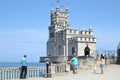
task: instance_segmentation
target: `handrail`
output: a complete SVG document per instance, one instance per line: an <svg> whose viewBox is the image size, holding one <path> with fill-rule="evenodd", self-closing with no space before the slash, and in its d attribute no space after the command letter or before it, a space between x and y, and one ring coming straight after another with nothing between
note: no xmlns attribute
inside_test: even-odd
<svg viewBox="0 0 120 80"><path fill-rule="evenodd" d="M20 72L21 68L13 67L15 68L0 68L0 80L5 80L8 79L6 80L11 79L18 79L20 76ZM45 73L45 69L46 71L45 67L28 67L27 72L27 77L40 77L44 75Z"/></svg>
<svg viewBox="0 0 120 80"><path fill-rule="evenodd" d="M20 77L20 72L21 68L17 67L13 67L9 68L0 68L0 80L6 80L15 79L19 79ZM46 75L46 67L28 67L27 70L27 78L36 77L42 77ZM51 65L51 69L52 69L54 73L52 74L55 74L65 72L65 64L60 65L62 64L58 65Z"/></svg>

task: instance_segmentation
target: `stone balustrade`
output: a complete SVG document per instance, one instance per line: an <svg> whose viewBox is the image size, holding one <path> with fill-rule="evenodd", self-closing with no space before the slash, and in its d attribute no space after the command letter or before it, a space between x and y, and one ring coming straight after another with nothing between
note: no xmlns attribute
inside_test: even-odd
<svg viewBox="0 0 120 80"><path fill-rule="evenodd" d="M20 75L21 68L15 67L13 68L0 68L0 80L8 80L15 79L19 79ZM28 67L27 72L27 76L28 78L35 77L45 77L46 73L46 67ZM59 64L61 65L58 64L54 65L56 64L52 65L51 66L51 73L54 74L65 72L65 64Z"/></svg>
<svg viewBox="0 0 120 80"><path fill-rule="evenodd" d="M20 77L20 74L21 68L17 68L16 67L12 68L0 68L0 80L7 80L12 79L16 79ZM46 73L45 69L46 71L45 67L28 67L27 73L27 77L38 77L42 76Z"/></svg>
<svg viewBox="0 0 120 80"><path fill-rule="evenodd" d="M0 80L8 80L15 79L19 79L21 70L21 68L17 67L13 67L15 68L0 68ZM45 77L46 75L46 67L29 67L28 65L27 74L27 78L38 77ZM68 64L62 63L59 63L55 64L50 64L52 65L48 67L50 67L50 71L52 75L53 76L57 74L67 72L65 71L70 71L70 66L72 65ZM85 58L87 57L79 57L81 58L77 58L79 59L78 66L79 69L92 68L94 65L94 58L89 57ZM108 58L107 60L107 64L114 63L116 63L116 59L114 60L112 60Z"/></svg>
<svg viewBox="0 0 120 80"><path fill-rule="evenodd" d="M62 63L64 64L52 64L51 67L52 71L51 69L51 73L62 73L66 71L66 64Z"/></svg>

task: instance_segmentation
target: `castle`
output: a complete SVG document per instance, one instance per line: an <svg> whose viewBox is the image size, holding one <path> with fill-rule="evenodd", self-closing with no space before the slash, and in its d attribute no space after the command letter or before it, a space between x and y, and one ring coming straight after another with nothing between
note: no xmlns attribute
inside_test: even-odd
<svg viewBox="0 0 120 80"><path fill-rule="evenodd" d="M90 56L95 57L96 55L96 37L94 37L92 27L91 29L91 25L90 25L88 30L80 30L70 29L70 26L68 22L69 18L69 9L68 5L66 5L66 9L64 12L59 6L57 2L56 6L56 10L55 11L53 7L52 7L50 15L51 19L51 22L49 28L48 26L49 32L49 38L47 42L47 57L45 58L50 58L48 59L52 61L52 62L56 61L57 62L64 62L68 56L72 56L75 52L78 56ZM42 61L42 58L41 59Z"/></svg>

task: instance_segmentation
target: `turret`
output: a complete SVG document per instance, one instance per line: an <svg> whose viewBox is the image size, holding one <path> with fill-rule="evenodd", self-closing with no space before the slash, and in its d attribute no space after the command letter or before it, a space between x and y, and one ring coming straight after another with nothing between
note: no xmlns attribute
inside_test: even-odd
<svg viewBox="0 0 120 80"><path fill-rule="evenodd" d="M59 8L58 3L61 1L57 0L56 7L56 12L60 11L59 10Z"/></svg>
<svg viewBox="0 0 120 80"><path fill-rule="evenodd" d="M62 30L70 28L69 27L68 20L69 15L68 8L68 4L66 7L66 11L62 11L62 6L63 6L62 4L60 8L58 4L59 2L59 0L58 0L56 4L56 10L53 9L53 7L52 5L51 12L51 23L49 27L50 34L53 33L57 33L55 32Z"/></svg>
<svg viewBox="0 0 120 80"><path fill-rule="evenodd" d="M89 34L92 35L93 35L92 25L93 24L89 23Z"/></svg>
<svg viewBox="0 0 120 80"><path fill-rule="evenodd" d="M68 12L69 11L68 4L66 6L66 12Z"/></svg>
<svg viewBox="0 0 120 80"><path fill-rule="evenodd" d="M51 9L51 13L54 13L54 9L52 5Z"/></svg>
<svg viewBox="0 0 120 80"><path fill-rule="evenodd" d="M89 30L92 31L92 25L93 24L89 23Z"/></svg>

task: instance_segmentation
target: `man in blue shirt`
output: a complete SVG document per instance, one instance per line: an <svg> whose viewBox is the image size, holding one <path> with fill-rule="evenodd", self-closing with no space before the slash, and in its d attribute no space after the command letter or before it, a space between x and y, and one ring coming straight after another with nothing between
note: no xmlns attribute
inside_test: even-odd
<svg viewBox="0 0 120 80"><path fill-rule="evenodd" d="M20 79L25 79L27 74L27 66L28 62L27 57L25 54L21 61L22 66L21 70Z"/></svg>
<svg viewBox="0 0 120 80"><path fill-rule="evenodd" d="M77 74L78 63L78 59L76 54L72 55L74 56L71 60L73 69L73 73L76 74Z"/></svg>
<svg viewBox="0 0 120 80"><path fill-rule="evenodd" d="M78 65L78 61L77 54L76 55L74 52L73 57L70 61L68 59L68 63L71 63L72 65L73 73L76 74L77 74Z"/></svg>

